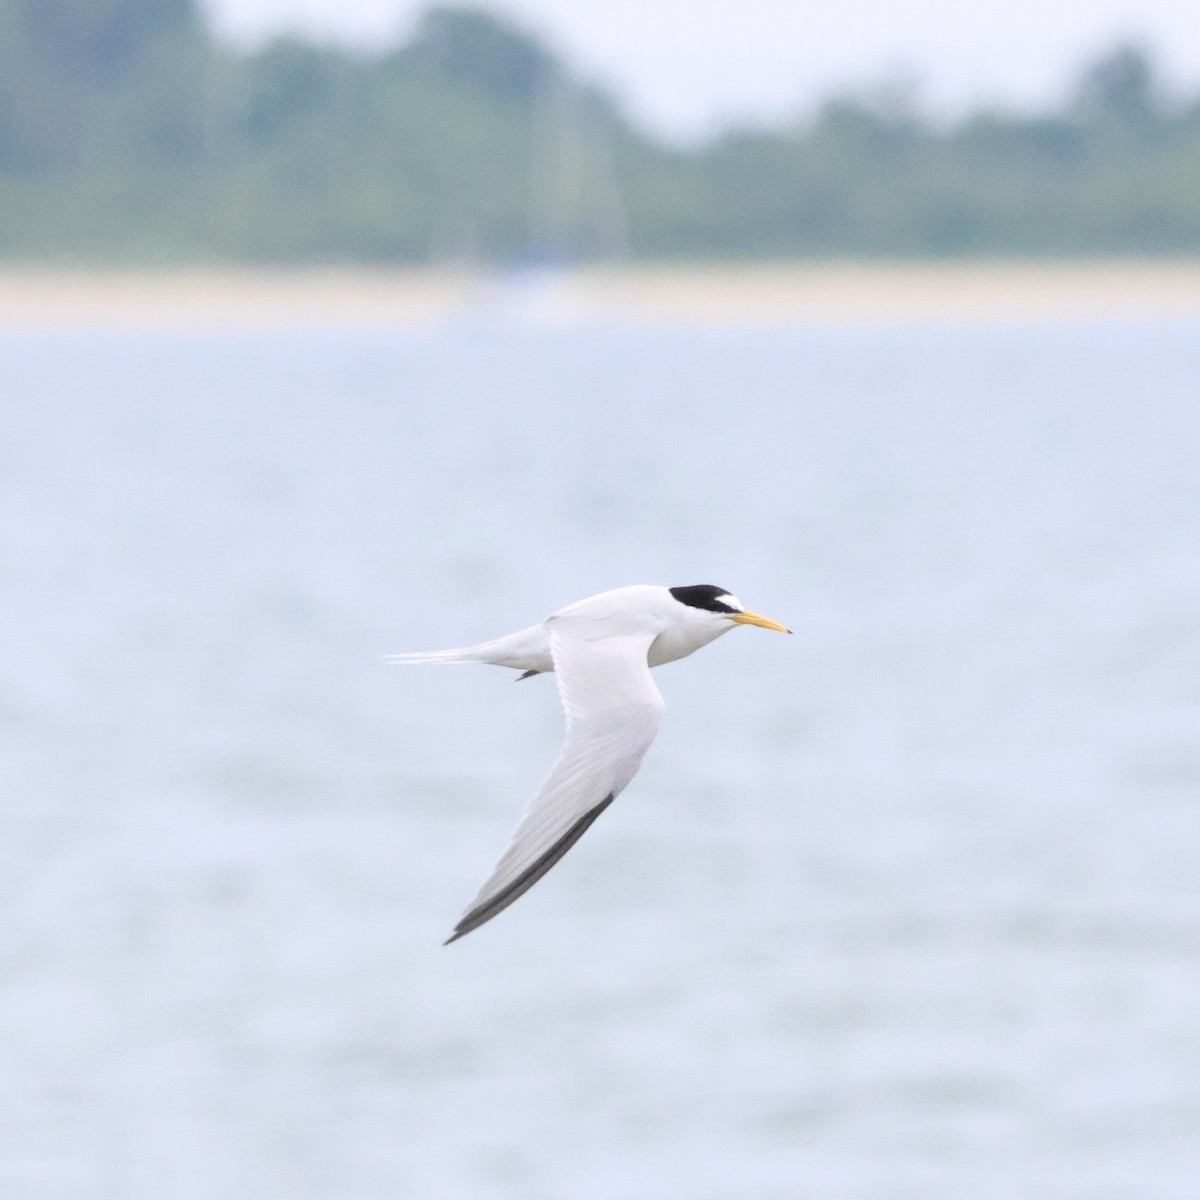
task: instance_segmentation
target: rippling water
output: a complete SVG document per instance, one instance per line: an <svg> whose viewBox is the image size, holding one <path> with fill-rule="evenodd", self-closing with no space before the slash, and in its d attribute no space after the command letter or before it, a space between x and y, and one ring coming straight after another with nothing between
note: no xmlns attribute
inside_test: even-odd
<svg viewBox="0 0 1200 1200"><path fill-rule="evenodd" d="M24 1198L371 1200L404 1196L632 1200L1193 1198L1200 1168L1200 340L1184 325L796 329L508 328L483 322L437 331L7 333L0 340L0 972L0 1195ZM395 670L383 653L458 644L509 631L594 590L637 581L720 584L798 630L794 639L745 629L658 676L669 710L641 775L566 860L514 908L453 948L440 945L555 755L561 723L552 684L483 668Z"/></svg>

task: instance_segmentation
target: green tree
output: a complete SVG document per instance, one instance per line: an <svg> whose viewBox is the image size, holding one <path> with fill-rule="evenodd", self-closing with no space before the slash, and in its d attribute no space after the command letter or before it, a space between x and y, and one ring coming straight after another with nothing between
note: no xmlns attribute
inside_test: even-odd
<svg viewBox="0 0 1200 1200"><path fill-rule="evenodd" d="M399 62L415 70L433 73L450 83L479 89L500 100L527 102L535 101L559 72L558 65L550 53L538 40L500 21L486 11L465 7L442 7L427 10L419 22L412 42L398 57Z"/></svg>
<svg viewBox="0 0 1200 1200"><path fill-rule="evenodd" d="M0 103L0 165L13 168L65 170L99 156L121 155L171 159L193 153L199 125L199 78L204 50L204 32L194 0L0 0L0 70L3 80Z"/></svg>
<svg viewBox="0 0 1200 1200"><path fill-rule="evenodd" d="M648 137L624 119L612 97L577 80L540 40L477 9L458 7L427 11L409 42L375 55L283 37L250 52L217 42L193 0L0 0L0 252L25 257L399 261L503 261L545 253L576 261L626 247L644 257L1200 252L1200 99L1171 99L1145 49L1122 45L1085 68L1069 101L1050 112L986 110L947 126L922 114L911 86L891 84L829 99L811 120L770 128L739 128L686 150Z"/></svg>

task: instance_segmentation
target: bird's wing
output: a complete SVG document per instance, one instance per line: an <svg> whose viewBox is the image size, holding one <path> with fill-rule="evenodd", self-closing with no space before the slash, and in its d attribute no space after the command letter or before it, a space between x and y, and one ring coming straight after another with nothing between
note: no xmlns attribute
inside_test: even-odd
<svg viewBox="0 0 1200 1200"><path fill-rule="evenodd" d="M567 718L566 738L557 763L519 822L509 845L447 941L453 941L485 923L515 901L559 861L633 777L655 735L664 704L646 661L654 632L591 639L571 630L569 622L556 623L551 632L551 650L561 699Z"/></svg>

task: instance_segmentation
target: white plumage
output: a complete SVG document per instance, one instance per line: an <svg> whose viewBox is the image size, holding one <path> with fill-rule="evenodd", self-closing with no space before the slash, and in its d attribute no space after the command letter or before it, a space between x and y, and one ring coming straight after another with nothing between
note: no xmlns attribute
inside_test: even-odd
<svg viewBox="0 0 1200 1200"><path fill-rule="evenodd" d="M510 843L448 939L452 941L491 919L531 887L558 861L633 778L656 733L664 703L649 669L692 653L739 624L753 624L790 633L783 625L745 610L731 594L710 584L679 588L639 585L610 590L566 607L537 625L500 638L460 649L390 656L389 662L483 663L519 669L526 675L554 671L566 719L566 737L557 763L521 818Z"/></svg>

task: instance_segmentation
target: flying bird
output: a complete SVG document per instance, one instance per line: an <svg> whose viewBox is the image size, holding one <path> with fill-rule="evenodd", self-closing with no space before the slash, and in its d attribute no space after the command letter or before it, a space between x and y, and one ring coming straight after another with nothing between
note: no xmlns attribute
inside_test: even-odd
<svg viewBox="0 0 1200 1200"><path fill-rule="evenodd" d="M447 940L447 945L492 919L542 878L567 852L634 777L656 733L665 704L649 670L689 655L740 624L791 633L784 625L746 609L734 595L719 587L708 584L677 587L635 585L606 591L563 608L539 624L493 640L458 649L389 655L393 663L484 663L520 670L520 679L553 671L566 717L566 739L554 768L521 818L510 843Z"/></svg>

